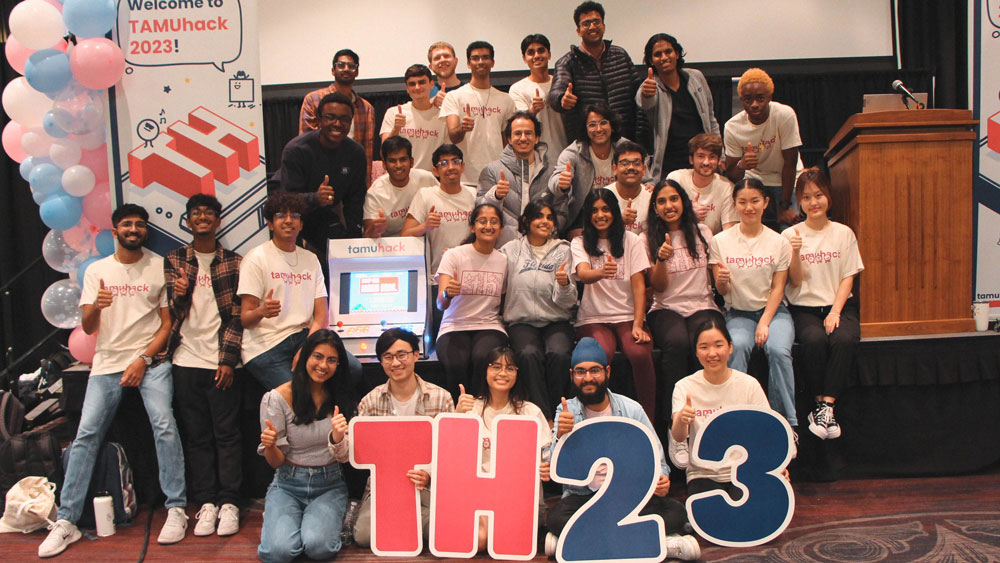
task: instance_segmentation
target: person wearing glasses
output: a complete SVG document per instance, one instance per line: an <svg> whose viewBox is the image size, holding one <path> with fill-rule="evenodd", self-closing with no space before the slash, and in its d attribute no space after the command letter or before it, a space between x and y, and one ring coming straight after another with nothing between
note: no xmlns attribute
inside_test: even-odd
<svg viewBox="0 0 1000 563"><path fill-rule="evenodd" d="M366 178L370 179L370 167L373 156L374 126L374 110L372 105L353 90L353 85L359 74L359 55L351 49L341 49L334 54L331 73L334 77L334 82L328 86L311 92L305 96L300 110L299 127L299 134L318 129L322 126L321 119L322 99L328 94L339 93L347 97L353 109L353 118L349 128L354 139L364 148L367 165L367 173Z"/></svg>
<svg viewBox="0 0 1000 563"><path fill-rule="evenodd" d="M644 410L636 401L608 390L611 368L604 350L595 338L583 337L577 344L572 354L570 375L575 396L568 400L563 397L557 410L552 443L554 449L559 440L571 432L576 424L592 418L610 416L630 418L645 426L654 437L655 431ZM639 515L656 514L663 519L667 557L673 559L694 560L701 556L698 541L689 535L680 536L687 521L685 508L677 501L667 497L670 488L669 469L659 440L655 440L659 451L660 471L654 492ZM608 475L608 465L602 463L594 473L593 479L587 485L563 485L563 495L547 514L545 523L549 531L546 540L546 553L553 553L559 535L573 515L591 500L602 487Z"/></svg>
<svg viewBox="0 0 1000 563"><path fill-rule="evenodd" d="M362 221L367 182L364 148L349 137L354 111L350 98L338 92L325 95L320 102L319 129L301 134L287 143L282 152L280 167L269 183L269 192L280 188L296 194L304 201L302 237L319 258L324 274L328 271L326 262L328 239L333 238L352 238L362 236Z"/></svg>
<svg viewBox="0 0 1000 563"><path fill-rule="evenodd" d="M423 416L432 417L455 410L452 395L442 388L424 380L415 373L415 367L419 354L419 338L411 332L394 326L382 333L375 344L376 354L387 377L387 381L371 390L358 404L357 416ZM420 493L423 536L428 538L430 509L430 474L423 468L407 470L407 476ZM371 501L369 480L363 496L354 530L354 540L358 545L369 546L371 541ZM331 432L329 447L335 459L346 459L349 453L351 436L349 432L340 440L335 440Z"/></svg>
<svg viewBox="0 0 1000 563"><path fill-rule="evenodd" d="M744 109L725 123L724 138L726 161L726 176L735 183L746 177L757 179L763 184L769 201L763 221L765 225L780 232L779 225L788 226L796 221L797 212L793 195L796 176L804 168L798 151L802 143L795 111L789 106L773 101L774 85L770 76L760 68L750 68L742 75L737 86L737 91Z"/></svg>
<svg viewBox="0 0 1000 563"><path fill-rule="evenodd" d="M480 390L477 397L463 392L459 397L455 409L456 413L471 413L479 416L488 432L494 431L494 419L501 415L519 415L531 417L538 421L537 446L540 450L550 445L552 437L550 425L540 408L529 400L529 388L522 378L518 377L519 369L515 362L515 351L508 347L503 346L491 350L487 357L487 366L479 381ZM485 472L490 472L492 445L488 434L482 441L481 469ZM486 517L480 517L478 527L478 548L480 552L486 550L489 529ZM547 481L549 477L549 462L544 458L539 466L541 479ZM539 502L544 506L544 500L539 490Z"/></svg>
<svg viewBox="0 0 1000 563"><path fill-rule="evenodd" d="M493 45L484 41L473 41L466 49L468 67L471 73L470 82L447 94L441 107L440 118L446 121L450 142L459 145L465 154L466 168L462 178L465 185L476 186L482 169L489 163L498 158L504 147L503 130L504 124L516 111L512 98L506 93L491 86L491 71L495 63Z"/></svg>
<svg viewBox="0 0 1000 563"><path fill-rule="evenodd" d="M652 190L643 184L643 180L646 174L646 151L639 144L629 141L617 144L613 152L612 168L616 181L604 187L614 194L618 201L625 225L626 231L638 235L646 232L648 221L648 210Z"/></svg>
<svg viewBox="0 0 1000 563"><path fill-rule="evenodd" d="M470 235L464 244L446 251L435 274L439 289L437 296L437 307L444 312L437 338L437 354L446 374L446 388L456 398L460 393L460 385L470 388L473 393L479 393L478 380L472 385L471 374L480 373L485 369L489 352L499 346L507 345L508 339L500 317L501 298L506 286L507 258L494 247L503 227L503 216L501 210L493 204L481 203L474 208L469 220Z"/></svg>

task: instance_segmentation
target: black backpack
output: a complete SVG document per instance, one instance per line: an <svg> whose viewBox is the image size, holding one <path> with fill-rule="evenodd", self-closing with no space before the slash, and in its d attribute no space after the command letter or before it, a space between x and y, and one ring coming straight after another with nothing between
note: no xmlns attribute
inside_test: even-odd
<svg viewBox="0 0 1000 563"><path fill-rule="evenodd" d="M22 478L29 476L45 476L50 482L61 484L63 477L63 468L60 458L60 446L52 428L63 423L63 419L57 419L49 423L26 432L21 432L24 422L24 408L20 401L9 392L0 392L0 497L4 496L9 489Z"/></svg>
<svg viewBox="0 0 1000 563"><path fill-rule="evenodd" d="M99 451L87 493L82 514L77 523L79 527L92 528L96 526L93 506L94 497L108 495L112 497L115 524L119 526L130 524L137 513L137 499L134 486L132 471L122 446L114 442L104 442ZM68 465L72 444L63 451L63 467Z"/></svg>

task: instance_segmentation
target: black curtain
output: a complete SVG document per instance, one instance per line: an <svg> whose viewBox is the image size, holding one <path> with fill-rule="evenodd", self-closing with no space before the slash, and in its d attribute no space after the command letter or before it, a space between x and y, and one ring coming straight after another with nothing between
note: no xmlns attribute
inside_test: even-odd
<svg viewBox="0 0 1000 563"><path fill-rule="evenodd" d="M968 2L954 1L896 0L898 7L898 18L900 49L900 61L903 69L928 69L936 78L936 92L935 107L946 108L969 109L968 102Z"/></svg>

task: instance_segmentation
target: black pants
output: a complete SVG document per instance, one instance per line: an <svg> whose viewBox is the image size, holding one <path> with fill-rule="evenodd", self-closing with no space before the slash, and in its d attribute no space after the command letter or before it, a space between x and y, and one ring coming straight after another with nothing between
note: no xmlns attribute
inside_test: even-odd
<svg viewBox="0 0 1000 563"><path fill-rule="evenodd" d="M478 395L480 381L484 379L487 355L494 348L507 345L508 341L506 334L497 330L481 330L477 331L451 331L439 336L437 340L437 356L445 370L446 380L446 388L457 401L459 393L459 384L464 384L467 394Z"/></svg>
<svg viewBox="0 0 1000 563"><path fill-rule="evenodd" d="M182 435L182 443L188 472L187 487L188 498L195 506L209 502L219 505L227 503L237 504L242 480L241 437L239 426L239 410L241 393L237 386L240 379L240 373L235 377L232 385L226 390L219 390L215 384L215 370L192 368L173 365L175 416Z"/></svg>
<svg viewBox="0 0 1000 563"><path fill-rule="evenodd" d="M686 508L676 500L666 497L660 497L654 494L639 513L641 515L657 514L663 519L665 535L683 533L684 526L687 521ZM587 502L592 498L595 493L585 495L571 494L562 497L548 512L546 518L546 525L551 532L558 536L562 531L569 519Z"/></svg>
<svg viewBox="0 0 1000 563"><path fill-rule="evenodd" d="M529 392L529 400L537 405L549 420L553 419L555 407L566 394L569 380L570 360L574 345L575 330L569 322L563 321L540 327L523 324L512 324L507 329L511 347L515 352L519 376L527 384Z"/></svg>
<svg viewBox="0 0 1000 563"><path fill-rule="evenodd" d="M675 384L681 379L701 368L695 354L695 343L691 341L695 330L706 321L715 318L724 326L725 318L719 311L712 309L699 310L685 318L675 311L659 309L648 313L648 321L654 344L660 351L661 366L657 388L659 392L657 413L662 413L660 423L669 424L669 419L672 408L672 395Z"/></svg>
<svg viewBox="0 0 1000 563"><path fill-rule="evenodd" d="M823 323L831 307L806 307L790 306L789 309L793 317L796 340L799 344L798 354L805 381L806 387L810 397L822 396L839 397L842 393L855 360L860 336L860 325L858 307L848 302L841 312L839 326L828 336Z"/></svg>

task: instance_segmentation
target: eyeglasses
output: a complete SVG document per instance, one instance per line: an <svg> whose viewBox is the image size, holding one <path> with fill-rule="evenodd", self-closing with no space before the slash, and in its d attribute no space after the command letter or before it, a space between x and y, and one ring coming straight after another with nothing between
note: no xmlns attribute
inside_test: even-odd
<svg viewBox="0 0 1000 563"><path fill-rule="evenodd" d="M449 159L443 159L435 163L435 166L442 168L446 167L450 164L457 166L461 166L465 161L461 158L456 158Z"/></svg>
<svg viewBox="0 0 1000 563"><path fill-rule="evenodd" d="M394 354L387 352L380 356L381 361L385 363L390 363L394 360L401 362L405 362L415 351L401 351Z"/></svg>
<svg viewBox="0 0 1000 563"><path fill-rule="evenodd" d="M599 27L603 25L603 20L599 19L590 19L592 20L581 21L579 25L580 28L584 28Z"/></svg>
<svg viewBox="0 0 1000 563"><path fill-rule="evenodd" d="M479 218L475 220L476 224L480 226L499 226L502 222L497 218Z"/></svg>
<svg viewBox="0 0 1000 563"><path fill-rule="evenodd" d="M489 55L473 55L469 57L469 62L476 62L487 61L492 60L493 57Z"/></svg>
<svg viewBox="0 0 1000 563"><path fill-rule="evenodd" d="M609 120L604 119L599 121L591 121L587 123L587 129L595 129L599 127L603 127L610 124Z"/></svg>
<svg viewBox="0 0 1000 563"><path fill-rule="evenodd" d="M770 94L758 94L756 95L748 95L740 96L740 101L744 104L750 104L754 102L762 103L766 102L770 98Z"/></svg>
<svg viewBox="0 0 1000 563"><path fill-rule="evenodd" d="M506 365L498 363L492 363L487 366L490 371L497 373L501 372L501 371L512 374L518 374L518 366L508 364Z"/></svg>
<svg viewBox="0 0 1000 563"><path fill-rule="evenodd" d="M322 120L326 122L343 124L344 125L350 124L353 120L353 116L349 114L343 115L327 114L323 114L321 117Z"/></svg>
<svg viewBox="0 0 1000 563"><path fill-rule="evenodd" d="M630 166L637 167L642 166L644 160L640 159L620 159L617 163L619 167L626 166Z"/></svg>
<svg viewBox="0 0 1000 563"><path fill-rule="evenodd" d="M359 67L358 63L339 61L334 64L335 68L339 70L349 70L353 71L358 69Z"/></svg>
<svg viewBox="0 0 1000 563"><path fill-rule="evenodd" d="M588 369L580 368L574 368L572 371L575 379L582 379L588 375L595 378L599 377L605 374L605 368L600 366L595 366Z"/></svg>
<svg viewBox="0 0 1000 563"><path fill-rule="evenodd" d="M301 213L295 212L287 212L282 211L274 213L274 217L278 219L283 219L287 218L296 219L301 219Z"/></svg>
<svg viewBox="0 0 1000 563"><path fill-rule="evenodd" d="M210 218L214 218L219 214L213 209L203 209L197 208L193 209L189 212L189 216L193 218L202 216Z"/></svg>

